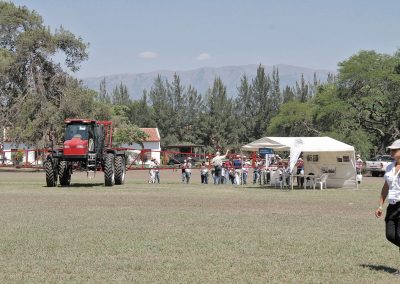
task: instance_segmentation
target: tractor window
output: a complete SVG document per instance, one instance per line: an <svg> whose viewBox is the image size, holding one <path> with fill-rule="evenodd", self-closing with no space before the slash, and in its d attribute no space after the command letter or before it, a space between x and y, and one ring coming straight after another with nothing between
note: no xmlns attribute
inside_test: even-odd
<svg viewBox="0 0 400 284"><path fill-rule="evenodd" d="M87 125L71 124L67 126L65 134L65 140L70 140L73 138L79 138L83 140L88 140L88 127Z"/></svg>

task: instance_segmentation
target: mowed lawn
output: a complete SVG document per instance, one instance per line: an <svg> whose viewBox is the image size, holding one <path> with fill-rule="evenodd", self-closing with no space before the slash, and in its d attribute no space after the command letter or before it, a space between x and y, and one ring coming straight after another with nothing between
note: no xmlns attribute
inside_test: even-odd
<svg viewBox="0 0 400 284"><path fill-rule="evenodd" d="M98 173L94 180L88 181L85 173L74 173L71 187L46 188L43 172L0 172L0 282L36 283L81 282L102 283L121 282L194 283L393 283L400 281L390 273L400 267L400 252L385 240L383 219L377 220L374 215L383 178L365 178L359 190L348 189L308 190L285 190L262 188L252 185L245 187L201 185L198 172L193 173L192 184L180 184L180 173L169 170L161 172L162 184L146 184L147 172L142 171L128 172L126 184L109 188L103 187L103 173Z"/></svg>

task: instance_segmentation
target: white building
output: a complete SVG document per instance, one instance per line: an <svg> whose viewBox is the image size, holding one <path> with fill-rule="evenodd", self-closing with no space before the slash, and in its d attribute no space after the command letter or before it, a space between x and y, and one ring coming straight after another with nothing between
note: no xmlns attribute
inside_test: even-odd
<svg viewBox="0 0 400 284"><path fill-rule="evenodd" d="M143 149L141 145L135 143L131 145L124 144L123 147L135 150L134 153L139 154L137 153L149 152L148 156L147 154L148 161L152 158L154 158L158 161L160 162L161 157L160 152L161 154L161 140L158 128L140 128L140 130L144 131L149 136L143 143Z"/></svg>

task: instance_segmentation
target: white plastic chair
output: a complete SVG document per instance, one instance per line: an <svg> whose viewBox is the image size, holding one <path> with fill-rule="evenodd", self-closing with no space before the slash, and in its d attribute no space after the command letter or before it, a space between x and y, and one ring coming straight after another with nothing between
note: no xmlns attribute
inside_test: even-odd
<svg viewBox="0 0 400 284"><path fill-rule="evenodd" d="M321 191L325 186L325 189L327 189L327 185L326 184L328 176L328 175L329 174L325 173L320 176L320 177L315 179L314 188L315 190L315 187L318 183L320 186Z"/></svg>

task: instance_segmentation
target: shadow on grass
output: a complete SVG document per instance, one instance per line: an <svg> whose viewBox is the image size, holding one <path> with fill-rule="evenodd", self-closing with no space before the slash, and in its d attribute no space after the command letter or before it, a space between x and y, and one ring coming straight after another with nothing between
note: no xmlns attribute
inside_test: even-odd
<svg viewBox="0 0 400 284"><path fill-rule="evenodd" d="M364 264L363 264L359 265L364 268L365 268L376 271L389 273L391 274L397 271L397 269L383 265Z"/></svg>
<svg viewBox="0 0 400 284"><path fill-rule="evenodd" d="M57 188L85 188L100 187L104 186L104 183L71 183L69 186L65 186L57 185ZM46 185L42 187L47 187Z"/></svg>
<svg viewBox="0 0 400 284"><path fill-rule="evenodd" d="M66 187L95 187L104 186L104 183L71 183L71 185Z"/></svg>

